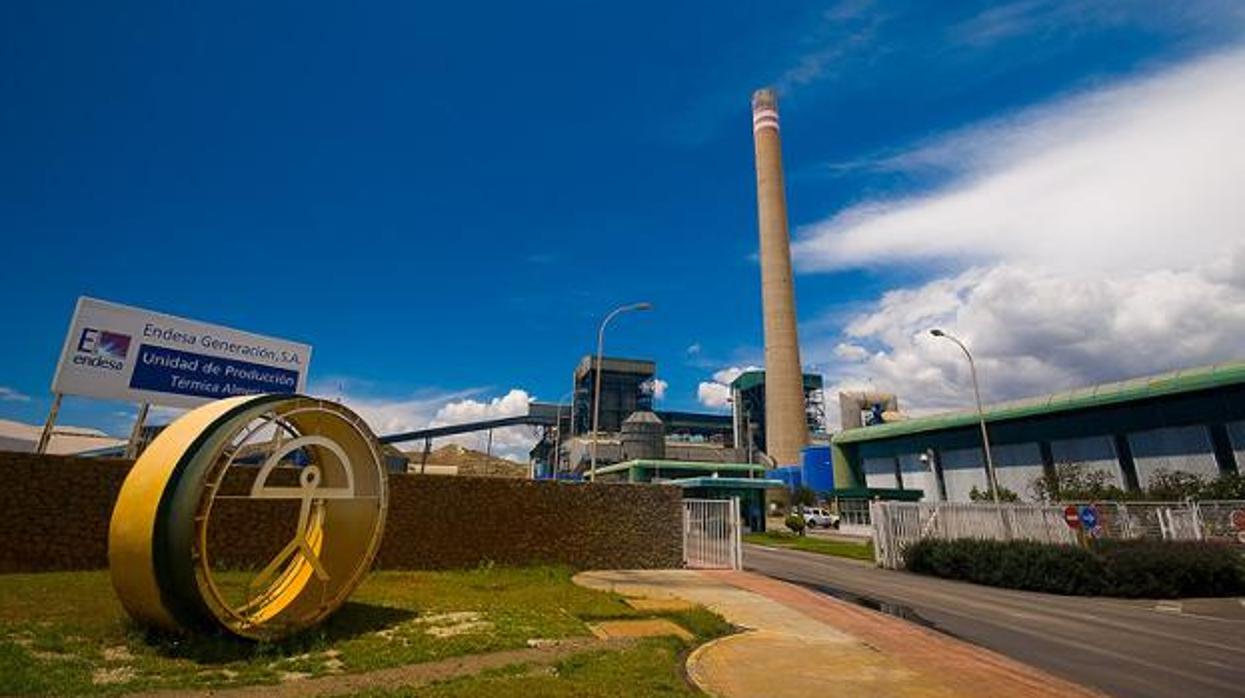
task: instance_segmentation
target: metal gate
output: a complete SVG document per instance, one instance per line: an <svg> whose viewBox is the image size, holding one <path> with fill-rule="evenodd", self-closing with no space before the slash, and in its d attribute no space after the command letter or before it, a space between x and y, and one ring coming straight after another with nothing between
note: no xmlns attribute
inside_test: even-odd
<svg viewBox="0 0 1245 698"><path fill-rule="evenodd" d="M740 569L742 564L741 540L740 505L738 497L725 500L683 499L683 560L686 567L704 569Z"/></svg>

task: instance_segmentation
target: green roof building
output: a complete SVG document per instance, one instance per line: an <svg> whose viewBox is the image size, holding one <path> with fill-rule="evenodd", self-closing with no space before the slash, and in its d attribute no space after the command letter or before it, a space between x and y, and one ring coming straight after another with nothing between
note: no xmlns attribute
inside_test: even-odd
<svg viewBox="0 0 1245 698"><path fill-rule="evenodd" d="M1105 473L1108 480L1127 490L1147 487L1158 470L1191 472L1209 477L1236 471L1245 459L1245 360L1120 381L989 406L984 411L1000 486L1016 492L1022 499L1033 499L1033 481L1061 463L1077 463ZM976 411L941 414L842 431L831 438L836 481L853 487L922 489L925 499L965 501L972 489L987 490L983 450Z"/></svg>

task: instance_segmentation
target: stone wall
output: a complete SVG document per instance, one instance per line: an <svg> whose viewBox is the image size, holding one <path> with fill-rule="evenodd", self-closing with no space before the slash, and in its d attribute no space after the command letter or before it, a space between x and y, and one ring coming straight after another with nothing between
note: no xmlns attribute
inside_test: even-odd
<svg viewBox="0 0 1245 698"><path fill-rule="evenodd" d="M681 493L676 487L650 485L562 483L507 479L390 474L390 510L376 566L391 569L438 569L475 566L486 562L517 565L540 563L563 564L578 568L659 568L681 566ZM0 452L0 573L102 568L107 566L107 532L113 503L131 463L127 461ZM268 506L232 506L220 509L210 545L214 551L228 550L233 563L261 566L290 539L291 517L279 507L287 502ZM231 473L244 480L248 471Z"/></svg>

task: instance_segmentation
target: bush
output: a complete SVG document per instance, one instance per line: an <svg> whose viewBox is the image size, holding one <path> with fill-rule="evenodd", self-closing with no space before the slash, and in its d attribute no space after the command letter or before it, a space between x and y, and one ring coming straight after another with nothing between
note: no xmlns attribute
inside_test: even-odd
<svg viewBox="0 0 1245 698"><path fill-rule="evenodd" d="M1072 595L1092 595L1102 593L1103 562L1089 551L1078 547L1053 545L1024 541L1005 542L974 539L942 540L926 539L909 546L904 552L907 568L913 572L995 586Z"/></svg>
<svg viewBox="0 0 1245 698"><path fill-rule="evenodd" d="M807 524L805 519L797 513L792 513L787 516L784 523L793 533L802 535Z"/></svg>
<svg viewBox="0 0 1245 698"><path fill-rule="evenodd" d="M1120 541L1105 540L1094 543L1094 550L1105 562L1111 576L1110 581L1114 596L1164 598L1168 597L1231 596L1245 593L1245 559L1228 544L1190 541L1168 541L1146 540Z"/></svg>
<svg viewBox="0 0 1245 698"><path fill-rule="evenodd" d="M1095 595L1129 597L1164 598L1191 596L1227 596L1245 594L1245 561L1232 547L1218 543L1150 541L1096 541L1088 547L1021 541L1006 542L974 539L948 540L923 540L907 547L903 553L908 569L913 572L993 586L1071 595Z"/></svg>
<svg viewBox="0 0 1245 698"><path fill-rule="evenodd" d="M969 492L970 501L977 502L993 502L993 494L989 487L983 490L974 485ZM1000 502L1019 502L1019 495L1015 492L998 484L997 489Z"/></svg>
<svg viewBox="0 0 1245 698"><path fill-rule="evenodd" d="M1159 501L1182 501L1188 498L1197 497L1206 487L1208 483L1201 475L1180 471L1172 471L1164 469L1157 469L1151 477L1147 493L1147 499Z"/></svg>
<svg viewBox="0 0 1245 698"><path fill-rule="evenodd" d="M1033 480L1030 491L1041 502L1077 501L1182 501L1188 498L1207 500L1245 499L1245 474L1236 473L1222 474L1213 479L1193 473L1176 470L1159 469L1154 472L1145 490L1126 491L1109 482L1111 476L1105 472L1080 463L1058 463L1052 477L1045 474ZM978 493L984 501L990 499L989 491ZM1000 488L1000 499L1005 498Z"/></svg>
<svg viewBox="0 0 1245 698"><path fill-rule="evenodd" d="M1068 462L1055 464L1053 477L1044 474L1036 478L1030 487L1038 500L1044 502L1073 501L1123 501L1139 498L1140 493L1131 493L1109 482L1111 477L1106 471L1090 467L1085 464Z"/></svg>

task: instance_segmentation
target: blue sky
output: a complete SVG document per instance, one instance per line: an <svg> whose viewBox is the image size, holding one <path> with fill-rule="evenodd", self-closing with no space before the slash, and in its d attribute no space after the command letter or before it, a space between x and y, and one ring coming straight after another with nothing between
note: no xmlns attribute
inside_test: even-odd
<svg viewBox="0 0 1245 698"><path fill-rule="evenodd" d="M51 376L75 298L83 294L313 344L312 386L357 403L383 430L515 409L526 395L553 401L565 392L575 360L591 349L598 317L618 303L649 299L655 312L621 319L609 332L608 352L656 359L670 408L720 407L713 380L760 360L761 332L749 94L766 83L779 86L805 360L836 385L885 384L915 409L954 406L963 396L956 356L914 340L922 325L937 321L977 342L994 398L1231 357L1243 334L1239 206L1206 187L1163 203L1196 218L1176 219L1130 243L1138 220L1149 221L1143 178L1132 188L1100 163L1115 162L1125 174L1158 165L1212 183L1240 173L1243 144L1198 120L1242 106L1222 85L1240 75L1244 15L1236 2L905 3L860 1L825 3L112 3L7 3L0 20L0 231L8 253L0 283L9 328L0 349L0 417L36 422L47 412ZM1228 308L1180 346L1113 359L1111 350L1177 329L1209 296ZM130 407L79 400L66 407L65 421L122 433ZM1118 136L1131 133L1143 144L1206 133L1211 144L1174 142L1134 164ZM982 208L1008 199L1035 203L1035 215ZM1162 239L1220 251L1174 258ZM1075 153L1104 152L1091 165L1055 156L1075 141ZM1103 244L1079 250L1084 225L1104 231ZM1121 247L1141 250L1123 273L1110 263ZM1179 160L1202 145L1224 157ZM959 238L967 220L994 226ZM1032 333L1072 314L1083 322ZM1142 116L1166 110L1172 119L1151 125ZM1041 205L1054 189L1067 198Z"/></svg>

